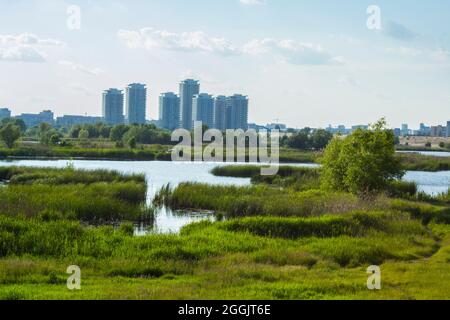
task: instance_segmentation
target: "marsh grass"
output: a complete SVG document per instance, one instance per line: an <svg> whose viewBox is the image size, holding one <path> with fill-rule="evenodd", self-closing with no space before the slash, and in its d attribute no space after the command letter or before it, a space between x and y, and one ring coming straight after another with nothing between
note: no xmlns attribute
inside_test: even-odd
<svg viewBox="0 0 450 320"><path fill-rule="evenodd" d="M145 184L145 176L142 174L124 175L116 171L102 170L89 170L75 169L70 166L63 169L47 168L13 167L0 167L0 180L8 180L10 184L49 184L53 185L64 184L89 184L103 182L113 183L114 182L133 182Z"/></svg>
<svg viewBox="0 0 450 320"><path fill-rule="evenodd" d="M328 213L345 213L350 211L387 208L388 200L382 197L378 197L372 201L364 201L355 196L345 193L337 193L318 190L311 190L300 192L288 189L273 188L269 186L261 185L240 187L232 186L217 186L194 183L183 183L168 193L165 189L165 204L175 209L204 209L226 214L231 217L262 216L272 215L273 216L290 217L294 216L301 217L316 216Z"/></svg>
<svg viewBox="0 0 450 320"><path fill-rule="evenodd" d="M450 170L450 158L441 157L427 156L419 154L409 153L398 153L397 156L400 160L402 164L404 170L415 171L426 171L433 172L442 171L446 171Z"/></svg>
<svg viewBox="0 0 450 320"><path fill-rule="evenodd" d="M59 169L12 167L0 168L0 179L9 181L8 185L0 190L0 214L14 216L37 217L45 221L51 221L63 219L75 219L92 222L108 222L126 220L134 221L150 218L152 212L145 205L147 186L144 175L125 175L114 171L100 170L89 171L85 170L76 170L71 167Z"/></svg>

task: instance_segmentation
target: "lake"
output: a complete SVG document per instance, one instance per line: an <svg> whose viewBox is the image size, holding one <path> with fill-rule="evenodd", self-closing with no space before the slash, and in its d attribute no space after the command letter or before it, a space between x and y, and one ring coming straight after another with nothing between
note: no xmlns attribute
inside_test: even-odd
<svg viewBox="0 0 450 320"><path fill-rule="evenodd" d="M135 161L131 162L123 161L77 160L12 160L10 161L0 161L0 166L19 166L65 168L69 163L78 169L92 170L97 169L108 169L130 174L134 173L145 174L148 183L147 200L150 205L157 191L169 183L173 188L183 182L195 182L212 184L246 186L252 182L247 178L214 177L209 171L216 166L229 164L206 163L151 161ZM176 233L184 226L190 223L207 219L214 219L214 214L206 212L176 212L164 207L157 210L155 224L151 226L140 225L136 227L136 235L142 235L150 232L169 233ZM420 190L433 195L447 191L450 185L450 171L444 172L408 172L404 180L416 182ZM319 167L315 164L288 164L291 165L305 167Z"/></svg>

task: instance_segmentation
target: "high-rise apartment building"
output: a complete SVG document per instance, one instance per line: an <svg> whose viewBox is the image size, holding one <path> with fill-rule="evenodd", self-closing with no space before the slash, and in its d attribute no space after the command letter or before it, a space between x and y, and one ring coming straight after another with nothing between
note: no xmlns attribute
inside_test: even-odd
<svg viewBox="0 0 450 320"><path fill-rule="evenodd" d="M201 122L209 128L214 128L214 100L211 95L204 93L200 93L202 94L194 95L192 103L192 120L194 124L197 120Z"/></svg>
<svg viewBox="0 0 450 320"><path fill-rule="evenodd" d="M432 126L431 129L431 134L430 132L431 137L445 137L446 135L446 128L441 125L437 125L439 126Z"/></svg>
<svg viewBox="0 0 450 320"><path fill-rule="evenodd" d="M103 92L103 102L102 113L104 121L108 124L115 125L124 123L123 108L124 110L124 96L122 91L117 89L112 88Z"/></svg>
<svg viewBox="0 0 450 320"><path fill-rule="evenodd" d="M10 118L11 116L11 111L9 109L5 108L0 108L0 120L1 120L5 118Z"/></svg>
<svg viewBox="0 0 450 320"><path fill-rule="evenodd" d="M161 127L170 130L174 130L180 127L180 100L179 96L172 92L167 92L169 93L164 93L160 95L159 100L159 118Z"/></svg>
<svg viewBox="0 0 450 320"><path fill-rule="evenodd" d="M193 122L192 119L192 107L193 97L199 94L200 90L200 86L199 81L188 79L181 82L179 87L180 99L181 126L183 129L191 130Z"/></svg>
<svg viewBox="0 0 450 320"><path fill-rule="evenodd" d="M402 136L408 136L409 134L409 129L408 124L402 124L402 126L401 130Z"/></svg>
<svg viewBox="0 0 450 320"><path fill-rule="evenodd" d="M126 107L125 111L126 113L125 117L128 124L146 124L146 111L147 93L147 89L145 84L134 83L129 85L126 89Z"/></svg>
<svg viewBox="0 0 450 320"><path fill-rule="evenodd" d="M233 95L227 98L226 107L227 105L227 120L226 118L227 125L227 129L237 129L248 130L248 97L238 94Z"/></svg>
<svg viewBox="0 0 450 320"><path fill-rule="evenodd" d="M219 130L224 131L227 129L226 114L227 116L227 98L224 96L216 96L214 99L214 128Z"/></svg>
<svg viewBox="0 0 450 320"><path fill-rule="evenodd" d="M447 121L446 136L446 137L450 137L450 121Z"/></svg>

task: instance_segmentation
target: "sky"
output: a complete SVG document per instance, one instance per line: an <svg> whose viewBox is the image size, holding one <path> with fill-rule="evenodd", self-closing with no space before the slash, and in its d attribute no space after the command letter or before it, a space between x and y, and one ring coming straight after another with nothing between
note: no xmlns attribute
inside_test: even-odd
<svg viewBox="0 0 450 320"><path fill-rule="evenodd" d="M8 107L16 114L37 112L50 108L58 115L69 114L101 115L102 93L107 88L125 88L128 83L140 82L148 85L148 119L158 119L158 98L161 92L178 91L178 82L188 77L201 81L201 91L215 95L241 93L249 96L249 121L261 124L281 122L292 127L369 124L384 116L391 127L399 127L403 122L417 128L422 121L430 125L443 124L450 119L450 1L366 0L213 0L0 0L0 107Z"/></svg>

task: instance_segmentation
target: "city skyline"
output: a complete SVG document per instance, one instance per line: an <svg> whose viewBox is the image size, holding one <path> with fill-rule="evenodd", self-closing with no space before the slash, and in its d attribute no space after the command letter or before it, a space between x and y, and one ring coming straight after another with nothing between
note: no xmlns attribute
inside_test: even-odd
<svg viewBox="0 0 450 320"><path fill-rule="evenodd" d="M381 10L382 30L367 29L367 8L370 3L350 0L338 3L323 1L311 3L282 0L214 2L199 0L189 4L182 0L164 1L77 1L81 15L80 30L70 30L67 25L69 2L44 0L16 1L0 0L0 18L2 29L0 35L0 106L9 107L19 113L36 113L51 105L57 115L68 114L77 109L80 114L99 114L98 107L102 102L98 92L109 87L120 87L129 82L149 83L152 91L148 103L149 111L148 118L158 119L158 92L177 92L175 79L197 78L203 82L203 92L220 92L228 96L240 92L252 97L252 111L249 115L251 122L266 123L278 118L292 127L325 127L330 123L369 123L385 116L391 126L398 127L403 123L437 123L449 117L450 95L450 49L449 22L446 12L450 12L450 3L441 1L425 4L401 0L395 2L383 0L376 1ZM228 15L210 15L219 12L233 12L234 27L230 29Z"/></svg>

